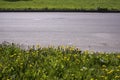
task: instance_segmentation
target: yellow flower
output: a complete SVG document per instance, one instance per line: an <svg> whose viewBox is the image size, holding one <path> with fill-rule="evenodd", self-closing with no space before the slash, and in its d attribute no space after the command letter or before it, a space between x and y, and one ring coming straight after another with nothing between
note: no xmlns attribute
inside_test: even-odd
<svg viewBox="0 0 120 80"><path fill-rule="evenodd" d="M32 64L28 65L31 67L32 67Z"/></svg>
<svg viewBox="0 0 120 80"><path fill-rule="evenodd" d="M17 54L14 54L15 57Z"/></svg>
<svg viewBox="0 0 120 80"><path fill-rule="evenodd" d="M69 61L70 59L70 58L65 56L64 59L65 61Z"/></svg>
<svg viewBox="0 0 120 80"><path fill-rule="evenodd" d="M113 70L111 70L107 73L110 74L111 74L115 71Z"/></svg>
<svg viewBox="0 0 120 80"><path fill-rule="evenodd" d="M86 67L82 67L83 70L87 70L89 68Z"/></svg>
<svg viewBox="0 0 120 80"><path fill-rule="evenodd" d="M92 80L94 80L94 78L89 79Z"/></svg>
<svg viewBox="0 0 120 80"><path fill-rule="evenodd" d="M120 70L118 69L115 71L119 72Z"/></svg>
<svg viewBox="0 0 120 80"><path fill-rule="evenodd" d="M2 67L2 64L0 64L0 67Z"/></svg>
<svg viewBox="0 0 120 80"><path fill-rule="evenodd" d="M32 52L32 55L35 56L36 54L36 52Z"/></svg>
<svg viewBox="0 0 120 80"><path fill-rule="evenodd" d="M106 68L106 65L102 65L103 68Z"/></svg>
<svg viewBox="0 0 120 80"><path fill-rule="evenodd" d="M72 47L70 47L70 51L73 51L75 49L72 45Z"/></svg>
<svg viewBox="0 0 120 80"><path fill-rule="evenodd" d="M19 53L20 56L22 53Z"/></svg>
<svg viewBox="0 0 120 80"><path fill-rule="evenodd" d="M106 72L108 72L108 69L105 69Z"/></svg>
<svg viewBox="0 0 120 80"><path fill-rule="evenodd" d="M108 54L105 55L108 57Z"/></svg>
<svg viewBox="0 0 120 80"><path fill-rule="evenodd" d="M67 58L67 61L71 60L69 59L71 58Z"/></svg>
<svg viewBox="0 0 120 80"><path fill-rule="evenodd" d="M77 56L77 54L74 54L74 58L78 57Z"/></svg>
<svg viewBox="0 0 120 80"><path fill-rule="evenodd" d="M87 54L90 52L87 50L85 50L84 53Z"/></svg>
<svg viewBox="0 0 120 80"><path fill-rule="evenodd" d="M23 63L20 63L20 65L23 65Z"/></svg>
<svg viewBox="0 0 120 80"><path fill-rule="evenodd" d="M14 60L17 62L18 62L18 59Z"/></svg>
<svg viewBox="0 0 120 80"><path fill-rule="evenodd" d="M100 76L101 78L105 78L105 76Z"/></svg>
<svg viewBox="0 0 120 80"><path fill-rule="evenodd" d="M115 76L115 78L120 78L120 76Z"/></svg>
<svg viewBox="0 0 120 80"><path fill-rule="evenodd" d="M20 58L20 56L16 56L19 58Z"/></svg>
<svg viewBox="0 0 120 80"><path fill-rule="evenodd" d="M65 60L68 58L65 56L64 59Z"/></svg>
<svg viewBox="0 0 120 80"><path fill-rule="evenodd" d="M39 43L36 47L37 48L39 49L40 47Z"/></svg>
<svg viewBox="0 0 120 80"><path fill-rule="evenodd" d="M120 65L117 67L120 68Z"/></svg>
<svg viewBox="0 0 120 80"><path fill-rule="evenodd" d="M120 55L115 56L119 59L120 59Z"/></svg>
<svg viewBox="0 0 120 80"><path fill-rule="evenodd" d="M83 71L83 69L80 69L80 71Z"/></svg>
<svg viewBox="0 0 120 80"><path fill-rule="evenodd" d="M59 46L63 49L66 47L62 45L63 46Z"/></svg>

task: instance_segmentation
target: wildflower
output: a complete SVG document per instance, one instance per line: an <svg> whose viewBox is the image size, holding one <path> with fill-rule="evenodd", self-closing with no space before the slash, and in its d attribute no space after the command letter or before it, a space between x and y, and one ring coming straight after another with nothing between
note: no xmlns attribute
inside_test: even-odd
<svg viewBox="0 0 120 80"><path fill-rule="evenodd" d="M70 51L73 51L75 49L72 45L72 47L70 47Z"/></svg>
<svg viewBox="0 0 120 80"><path fill-rule="evenodd" d="M71 76L75 76L75 74L71 74Z"/></svg>
<svg viewBox="0 0 120 80"><path fill-rule="evenodd" d="M23 63L20 63L20 65L23 65Z"/></svg>
<svg viewBox="0 0 120 80"><path fill-rule="evenodd" d="M120 68L120 65L117 67Z"/></svg>
<svg viewBox="0 0 120 80"><path fill-rule="evenodd" d="M119 59L120 59L120 55L115 56Z"/></svg>
<svg viewBox="0 0 120 80"><path fill-rule="evenodd" d="M91 51L90 54L94 54L94 51Z"/></svg>
<svg viewBox="0 0 120 80"><path fill-rule="evenodd" d="M100 76L101 78L105 78L105 76Z"/></svg>
<svg viewBox="0 0 120 80"><path fill-rule="evenodd" d="M64 49L65 48L62 44L61 48Z"/></svg>
<svg viewBox="0 0 120 80"><path fill-rule="evenodd" d="M108 77L106 76L100 76L100 77L105 79L103 80L108 80Z"/></svg>
<svg viewBox="0 0 120 80"><path fill-rule="evenodd" d="M89 79L92 80L94 80L94 78Z"/></svg>
<svg viewBox="0 0 120 80"><path fill-rule="evenodd" d="M67 57L65 55L64 60L67 60Z"/></svg>
<svg viewBox="0 0 120 80"><path fill-rule="evenodd" d="M37 53L39 53L38 49L36 52Z"/></svg>
<svg viewBox="0 0 120 80"><path fill-rule="evenodd" d="M67 58L67 61L71 60L69 59L71 58Z"/></svg>
<svg viewBox="0 0 120 80"><path fill-rule="evenodd" d="M110 74L111 74L115 71L113 70L111 70L107 73Z"/></svg>
<svg viewBox="0 0 120 80"><path fill-rule="evenodd" d="M80 71L83 71L83 69L80 69Z"/></svg>
<svg viewBox="0 0 120 80"><path fill-rule="evenodd" d="M105 80L108 80L108 78L109 77L105 76Z"/></svg>
<svg viewBox="0 0 120 80"><path fill-rule="evenodd" d="M0 67L2 67L2 64L0 64Z"/></svg>
<svg viewBox="0 0 120 80"><path fill-rule="evenodd" d="M105 69L106 72L108 72L108 69Z"/></svg>
<svg viewBox="0 0 120 80"><path fill-rule="evenodd" d="M88 68L87 67L83 67L83 70L87 70Z"/></svg>
<svg viewBox="0 0 120 80"><path fill-rule="evenodd" d="M19 53L20 56L22 53Z"/></svg>
<svg viewBox="0 0 120 80"><path fill-rule="evenodd" d="M31 67L32 67L32 64L28 65Z"/></svg>
<svg viewBox="0 0 120 80"><path fill-rule="evenodd" d="M74 58L78 57L77 56L77 54L74 54Z"/></svg>
<svg viewBox="0 0 120 80"><path fill-rule="evenodd" d="M20 58L20 56L16 56L19 58Z"/></svg>
<svg viewBox="0 0 120 80"><path fill-rule="evenodd" d="M65 61L69 61L70 59L70 58L65 56L64 59Z"/></svg>
<svg viewBox="0 0 120 80"><path fill-rule="evenodd" d="M115 76L116 80L118 78L120 78L120 76Z"/></svg>
<svg viewBox="0 0 120 80"><path fill-rule="evenodd" d="M108 53L106 56L108 57Z"/></svg>
<svg viewBox="0 0 120 80"><path fill-rule="evenodd" d="M14 54L15 57L17 54Z"/></svg>
<svg viewBox="0 0 120 80"><path fill-rule="evenodd" d="M64 67L64 65L61 65L62 70Z"/></svg>
<svg viewBox="0 0 120 80"><path fill-rule="evenodd" d="M39 43L36 47L38 50L40 47Z"/></svg>
<svg viewBox="0 0 120 80"><path fill-rule="evenodd" d="M119 72L120 70L118 69L115 71Z"/></svg>
<svg viewBox="0 0 120 80"><path fill-rule="evenodd" d="M32 55L35 56L37 54L34 52L32 52Z"/></svg>
<svg viewBox="0 0 120 80"><path fill-rule="evenodd" d="M85 50L84 53L87 54L89 53L88 50Z"/></svg>
<svg viewBox="0 0 120 80"><path fill-rule="evenodd" d="M102 65L103 68L106 68L106 65Z"/></svg>
<svg viewBox="0 0 120 80"><path fill-rule="evenodd" d="M18 62L18 59L16 59L16 62Z"/></svg>

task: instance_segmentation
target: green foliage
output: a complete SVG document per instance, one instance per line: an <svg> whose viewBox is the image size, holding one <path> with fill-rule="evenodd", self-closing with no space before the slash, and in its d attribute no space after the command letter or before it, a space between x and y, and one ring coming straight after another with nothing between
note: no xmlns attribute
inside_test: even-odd
<svg viewBox="0 0 120 80"><path fill-rule="evenodd" d="M19 1L31 1L29 0L3 0L6 1L14 2Z"/></svg>
<svg viewBox="0 0 120 80"><path fill-rule="evenodd" d="M0 0L0 11L102 11L100 12L109 11L120 11L120 0Z"/></svg>
<svg viewBox="0 0 120 80"><path fill-rule="evenodd" d="M4 44L0 44L0 80L119 80L120 78L120 53L110 53L96 52L85 50L87 51L82 51L76 48L67 46L67 47L62 46L56 47L58 48L52 47L40 47L38 44L36 47L34 46L26 50L21 49L19 46L19 45L7 43L2 43Z"/></svg>

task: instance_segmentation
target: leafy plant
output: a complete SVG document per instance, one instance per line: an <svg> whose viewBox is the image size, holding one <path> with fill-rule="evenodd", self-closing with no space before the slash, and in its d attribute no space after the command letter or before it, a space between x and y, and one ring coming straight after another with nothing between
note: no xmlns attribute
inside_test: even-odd
<svg viewBox="0 0 120 80"><path fill-rule="evenodd" d="M120 53L107 53L99 52L87 51L89 50L82 51L77 48L72 47L68 46L67 47L63 46L53 47L40 47L38 44L36 47L34 46L26 50L20 48L20 46L13 43L9 44L11 43L4 42L6 43L0 44L0 80L102 80L119 80L120 78Z"/></svg>

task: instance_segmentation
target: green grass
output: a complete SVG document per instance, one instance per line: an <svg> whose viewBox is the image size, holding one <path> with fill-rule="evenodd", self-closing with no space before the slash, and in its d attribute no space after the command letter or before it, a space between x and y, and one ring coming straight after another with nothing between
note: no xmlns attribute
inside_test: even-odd
<svg viewBox="0 0 120 80"><path fill-rule="evenodd" d="M76 48L71 47L67 47L61 46L54 48L56 47L41 47L38 45L35 47L34 45L33 47L26 50L21 49L18 45L7 43L2 43L4 44L0 44L0 80L120 80L120 53L108 53L87 51L82 51Z"/></svg>
<svg viewBox="0 0 120 80"><path fill-rule="evenodd" d="M17 1L11 0L0 0L0 11L120 11L120 0L15 0Z"/></svg>

